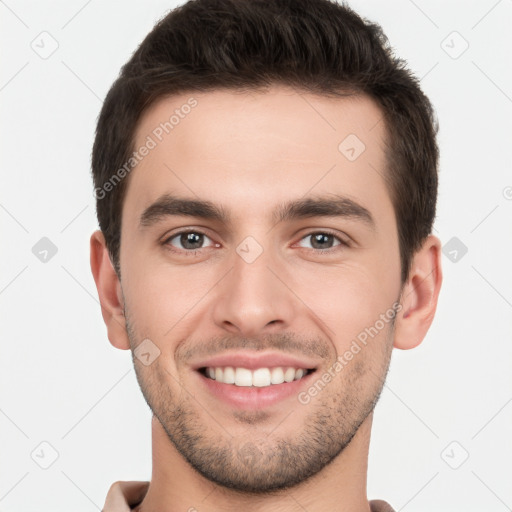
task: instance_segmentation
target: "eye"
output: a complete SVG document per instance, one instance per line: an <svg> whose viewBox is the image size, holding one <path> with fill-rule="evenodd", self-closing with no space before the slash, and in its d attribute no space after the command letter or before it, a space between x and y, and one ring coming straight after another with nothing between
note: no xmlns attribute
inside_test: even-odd
<svg viewBox="0 0 512 512"><path fill-rule="evenodd" d="M205 234L199 231L191 230L186 231L182 231L174 234L169 237L163 242L170 250L178 252L188 252L193 254L196 250L204 248L205 239L209 240L212 242L211 246L216 246L216 244Z"/></svg>
<svg viewBox="0 0 512 512"><path fill-rule="evenodd" d="M329 250L341 245L344 246L350 246L347 242L338 236L332 233L325 231L318 231L310 233L301 239L301 242L308 239L311 239L310 248L314 250L324 252L328 252ZM300 246L305 247L300 242L299 243ZM339 243L334 243L336 241Z"/></svg>

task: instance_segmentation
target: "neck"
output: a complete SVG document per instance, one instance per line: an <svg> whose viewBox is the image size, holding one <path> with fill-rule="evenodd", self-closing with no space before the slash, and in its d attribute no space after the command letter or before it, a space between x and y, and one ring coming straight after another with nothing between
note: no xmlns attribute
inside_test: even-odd
<svg viewBox="0 0 512 512"><path fill-rule="evenodd" d="M372 417L371 413L363 423L350 443L340 455L318 473L302 483L291 488L259 496L243 494L221 486L208 480L192 468L176 449L167 436L159 421L153 415L152 426L152 447L153 473L148 491L141 505L137 508L138 512L174 511L209 512L228 512L242 510L249 512L292 512L304 510L311 512L323 512L327 510L339 512L369 512L370 508L366 495L367 464Z"/></svg>

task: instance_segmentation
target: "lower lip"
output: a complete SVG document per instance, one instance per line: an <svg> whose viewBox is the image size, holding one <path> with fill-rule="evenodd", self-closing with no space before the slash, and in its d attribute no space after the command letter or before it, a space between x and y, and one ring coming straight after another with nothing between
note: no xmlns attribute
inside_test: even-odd
<svg viewBox="0 0 512 512"><path fill-rule="evenodd" d="M195 371L210 393L232 406L240 409L255 410L266 408L283 400L291 396L297 396L302 388L308 386L312 377L316 372L308 373L304 378L287 383L278 384L262 387L237 386L233 384L225 384L212 379L197 371Z"/></svg>

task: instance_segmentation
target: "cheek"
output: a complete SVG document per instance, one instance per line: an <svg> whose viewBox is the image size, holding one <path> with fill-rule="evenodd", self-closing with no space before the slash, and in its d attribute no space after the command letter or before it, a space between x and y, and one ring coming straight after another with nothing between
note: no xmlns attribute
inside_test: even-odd
<svg viewBox="0 0 512 512"><path fill-rule="evenodd" d="M138 336L147 337L159 345L164 345L166 353L172 341L188 337L193 330L197 319L197 314L208 300L207 291L212 289L218 278L218 274L212 267L209 270L185 266L173 268L169 265L150 264L147 260L131 267L127 263L125 275L129 276L123 284L123 291L137 327Z"/></svg>
<svg viewBox="0 0 512 512"><path fill-rule="evenodd" d="M304 302L312 313L313 321L320 322L324 327L324 331L331 339L335 340L337 351L343 350L354 339L367 328L372 327L391 306L396 299L394 292L395 282L391 283L391 279L379 279L379 274L375 269L360 265L352 265L336 268L322 268L315 272L298 272L295 278L296 285L292 288Z"/></svg>

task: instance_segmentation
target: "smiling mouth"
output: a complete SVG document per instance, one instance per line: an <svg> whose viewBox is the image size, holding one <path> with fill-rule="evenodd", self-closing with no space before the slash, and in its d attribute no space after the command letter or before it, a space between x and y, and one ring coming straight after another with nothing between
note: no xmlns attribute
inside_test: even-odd
<svg viewBox="0 0 512 512"><path fill-rule="evenodd" d="M301 379L315 371L315 369L300 368L292 367L284 367L260 368L253 370L241 367L224 366L226 367L203 367L198 369L199 373L208 378L224 384L229 384L240 387L267 387L280 384L289 383Z"/></svg>

